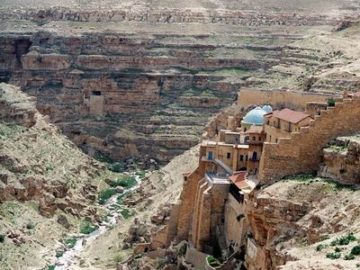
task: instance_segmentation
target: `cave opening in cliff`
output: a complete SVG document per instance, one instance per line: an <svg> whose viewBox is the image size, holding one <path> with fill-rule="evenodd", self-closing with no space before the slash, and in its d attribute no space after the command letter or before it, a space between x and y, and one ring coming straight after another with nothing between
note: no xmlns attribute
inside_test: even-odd
<svg viewBox="0 0 360 270"><path fill-rule="evenodd" d="M102 95L101 91L92 91L92 95L95 96L101 96Z"/></svg>
<svg viewBox="0 0 360 270"><path fill-rule="evenodd" d="M15 41L15 54L18 67L21 67L21 57L29 52L29 48L31 47L32 43L29 39L25 38L20 38L16 40Z"/></svg>

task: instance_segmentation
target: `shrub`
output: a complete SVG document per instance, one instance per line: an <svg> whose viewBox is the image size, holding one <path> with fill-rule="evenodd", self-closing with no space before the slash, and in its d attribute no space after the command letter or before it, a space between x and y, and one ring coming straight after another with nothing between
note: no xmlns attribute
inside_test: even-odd
<svg viewBox="0 0 360 270"><path fill-rule="evenodd" d="M56 256L55 254L56 258L59 258L63 256L64 252L65 251L60 250L58 251L56 251Z"/></svg>
<svg viewBox="0 0 360 270"><path fill-rule="evenodd" d="M30 221L30 222L27 223L26 226L27 229L30 230L35 228L35 224L34 223Z"/></svg>
<svg viewBox="0 0 360 270"><path fill-rule="evenodd" d="M105 204L108 199L117 193L118 192L114 189L112 188L108 188L110 189L106 189L101 191L100 192L98 196L98 200L101 205Z"/></svg>
<svg viewBox="0 0 360 270"><path fill-rule="evenodd" d="M328 99L327 103L329 107L334 107L336 102L335 101L333 98L329 98L331 99Z"/></svg>
<svg viewBox="0 0 360 270"><path fill-rule="evenodd" d="M341 252L342 248L341 250L339 247L336 247L334 251L337 252Z"/></svg>
<svg viewBox="0 0 360 270"><path fill-rule="evenodd" d="M340 237L341 238L337 238L333 241L331 243L332 246L339 245L347 245L351 242L356 240L356 237L352 234L354 233L349 233L348 235Z"/></svg>
<svg viewBox="0 0 360 270"><path fill-rule="evenodd" d="M316 251L318 251L318 252L322 250L328 246L324 244L320 244L316 246Z"/></svg>
<svg viewBox="0 0 360 270"><path fill-rule="evenodd" d="M360 245L356 245L358 246L354 246L351 251L351 254L354 255L360 255Z"/></svg>
<svg viewBox="0 0 360 270"><path fill-rule="evenodd" d="M55 270L55 265L49 265L47 268L47 270Z"/></svg>
<svg viewBox="0 0 360 270"><path fill-rule="evenodd" d="M92 224L88 221L87 221L83 222L83 223L80 228L80 233L85 234L89 234L95 231L98 227L98 226Z"/></svg>
<svg viewBox="0 0 360 270"><path fill-rule="evenodd" d="M130 188L136 185L137 183L134 177L126 176L124 176L116 180L110 182L109 184L111 187L115 187L120 186L126 188Z"/></svg>
<svg viewBox="0 0 360 270"><path fill-rule="evenodd" d="M337 252L332 252L334 253L329 253L325 256L328 258L331 259L339 259L341 257L341 253Z"/></svg>
<svg viewBox="0 0 360 270"><path fill-rule="evenodd" d="M125 170L125 166L124 163L119 162L115 162L113 163L108 165L108 168L110 171L117 172L119 173L124 171Z"/></svg>
<svg viewBox="0 0 360 270"><path fill-rule="evenodd" d="M4 234L0 234L0 243L3 243L5 240L5 235Z"/></svg>
<svg viewBox="0 0 360 270"><path fill-rule="evenodd" d="M348 254L344 256L344 260L351 260L355 259L355 256L354 255L350 253L351 254Z"/></svg>
<svg viewBox="0 0 360 270"><path fill-rule="evenodd" d="M126 219L127 219L134 215L134 212L126 208L124 210L123 208L120 212L122 216Z"/></svg>
<svg viewBox="0 0 360 270"><path fill-rule="evenodd" d="M117 264L118 263L122 261L123 260L123 256L119 254L117 254L116 256L115 254L114 260Z"/></svg>
<svg viewBox="0 0 360 270"><path fill-rule="evenodd" d="M65 243L66 247L71 248L73 248L75 245L77 241L78 240L74 237L70 237L72 238L68 238L64 240L64 245Z"/></svg>
<svg viewBox="0 0 360 270"><path fill-rule="evenodd" d="M212 256L207 256L206 258L208 263L211 267L215 267L215 268L220 266L221 265L219 261L215 258Z"/></svg>

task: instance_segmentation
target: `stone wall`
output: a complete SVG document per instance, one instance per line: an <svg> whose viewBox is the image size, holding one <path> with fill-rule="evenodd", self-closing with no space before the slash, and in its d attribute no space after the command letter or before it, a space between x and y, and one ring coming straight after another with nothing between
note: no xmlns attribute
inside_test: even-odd
<svg viewBox="0 0 360 270"><path fill-rule="evenodd" d="M243 204L240 203L229 193L225 208L225 228L226 244L229 246L230 242L235 243L235 248L240 248L243 243L244 245L246 230L246 226L245 213L243 208Z"/></svg>
<svg viewBox="0 0 360 270"><path fill-rule="evenodd" d="M204 172L204 167L198 167L195 171L185 177L182 191L180 197L179 204L179 208L177 226L177 234L176 238L179 240L188 240L189 235L191 227L192 217L195 210L195 199L199 181L203 178Z"/></svg>
<svg viewBox="0 0 360 270"><path fill-rule="evenodd" d="M316 171L321 163L322 149L333 139L339 136L354 134L360 130L360 98L355 97L352 99L345 99L341 102L337 102L335 107L328 107L327 110L323 110L320 115L315 116L315 120L311 122L310 127L301 127L300 132L292 133L290 139L280 139L278 143L264 143L262 158L260 162L260 166L259 177L262 183L281 178L288 175Z"/></svg>
<svg viewBox="0 0 360 270"><path fill-rule="evenodd" d="M289 90L268 90L249 88L241 88L241 89L238 95L237 105L241 107L246 108L256 105L270 104L276 108L289 108L297 110L305 110L307 103L316 101L319 102L325 102L332 96L316 93L299 91Z"/></svg>

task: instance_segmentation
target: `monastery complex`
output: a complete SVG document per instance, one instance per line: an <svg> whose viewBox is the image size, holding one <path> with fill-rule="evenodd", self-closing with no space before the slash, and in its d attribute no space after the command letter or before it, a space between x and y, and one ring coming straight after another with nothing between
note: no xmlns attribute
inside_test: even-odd
<svg viewBox="0 0 360 270"><path fill-rule="evenodd" d="M223 258L228 258L219 269L232 269L229 258L235 254L242 254L245 258L245 266L250 270L257 269L255 261L266 249L256 236L260 233L251 231L249 224L251 218L248 212L248 200L263 187L287 176L303 173L310 173L328 177L338 175L339 165L327 154L324 161L324 149L331 141L340 136L353 135L360 129L360 97L359 93L349 94L345 92L342 97L334 97L314 96L307 102L302 104L302 99L294 99L286 104L293 108L304 108L295 110L270 102L241 108L243 116L229 115L227 119L227 128L207 131L215 135L209 139L208 133L204 134L199 151L199 164L196 170L184 176L184 184L179 203L173 207L173 213L166 230L154 237L153 246L166 246L172 241L186 240L190 243L184 260L196 267L207 265L206 257L221 250ZM353 174L353 178L345 177L342 182L349 184L359 184L359 178ZM264 235L273 233L269 231ZM290 92L291 97L295 94Z"/></svg>

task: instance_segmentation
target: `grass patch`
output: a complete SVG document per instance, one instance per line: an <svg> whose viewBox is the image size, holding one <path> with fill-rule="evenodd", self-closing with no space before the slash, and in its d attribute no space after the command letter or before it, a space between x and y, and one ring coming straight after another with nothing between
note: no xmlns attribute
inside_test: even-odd
<svg viewBox="0 0 360 270"><path fill-rule="evenodd" d="M216 267L214 268L221 266L220 262L218 260L212 256L207 256L206 259L208 263L211 267Z"/></svg>
<svg viewBox="0 0 360 270"><path fill-rule="evenodd" d="M318 252L319 252L327 247L328 246L324 244L321 244L317 245L315 250Z"/></svg>
<svg viewBox="0 0 360 270"><path fill-rule="evenodd" d="M335 260L333 259L339 259L341 257L341 253L337 252L332 252L334 253L328 253L326 256L327 258Z"/></svg>
<svg viewBox="0 0 360 270"><path fill-rule="evenodd" d="M55 270L55 265L49 265L47 268L47 270Z"/></svg>
<svg viewBox="0 0 360 270"><path fill-rule="evenodd" d="M110 171L120 173L120 172L124 172L125 170L125 164L121 162L115 162L113 163L107 165L109 166L107 166Z"/></svg>
<svg viewBox="0 0 360 270"><path fill-rule="evenodd" d="M122 194L118 196L117 199L117 204L118 204L122 205L124 202L125 197L126 199L127 194Z"/></svg>
<svg viewBox="0 0 360 270"><path fill-rule="evenodd" d="M85 221L81 224L80 229L80 233L85 234L89 234L93 232L98 229L98 226L94 225L90 222L89 221Z"/></svg>
<svg viewBox="0 0 360 270"><path fill-rule="evenodd" d="M299 174L297 175L290 176L283 179L286 181L293 181L302 182L307 184L316 183L323 183L328 184L330 189L339 190L350 190L354 191L358 189L356 186L347 184L343 184L336 181L332 179L327 178L317 177L311 174Z"/></svg>
<svg viewBox="0 0 360 270"><path fill-rule="evenodd" d="M95 159L101 162L108 163L110 164L114 162L110 157L100 152L96 152L94 156Z"/></svg>
<svg viewBox="0 0 360 270"><path fill-rule="evenodd" d="M352 234L354 233L349 233L348 235L340 237L341 238L336 238L335 240L331 242L331 246L342 245L347 245L351 242L356 240L356 237Z"/></svg>
<svg viewBox="0 0 360 270"><path fill-rule="evenodd" d="M134 216L134 211L129 210L131 209L124 208L126 209L122 209L120 212L122 216L126 219L128 219L133 216Z"/></svg>
<svg viewBox="0 0 360 270"><path fill-rule="evenodd" d="M56 256L55 254L56 258L59 258L63 256L64 252L65 251L60 250L62 251L56 251Z"/></svg>
<svg viewBox="0 0 360 270"><path fill-rule="evenodd" d="M354 255L350 253L351 254L348 254L344 256L344 260L351 260L355 259L355 256Z"/></svg>
<svg viewBox="0 0 360 270"><path fill-rule="evenodd" d="M108 199L117 193L116 189L112 188L108 188L110 189L106 189L101 191L100 192L98 196L98 200L99 204L103 205L104 204L106 203Z"/></svg>
<svg viewBox="0 0 360 270"><path fill-rule="evenodd" d="M66 239L62 242L66 245L67 248L73 248L75 245L77 241L77 238L75 237L71 237Z"/></svg>
<svg viewBox="0 0 360 270"><path fill-rule="evenodd" d="M140 170L135 173L141 178L144 178L146 173L144 170Z"/></svg>
<svg viewBox="0 0 360 270"><path fill-rule="evenodd" d="M114 261L117 263L119 263L123 261L123 256L120 254L118 254L114 256Z"/></svg>
<svg viewBox="0 0 360 270"><path fill-rule="evenodd" d="M137 183L134 177L130 176L122 176L122 177L116 180L109 181L108 185L109 184L112 188L113 187L121 186L125 188L130 188L136 185Z"/></svg>

